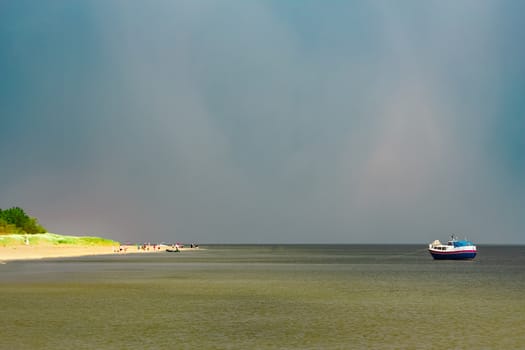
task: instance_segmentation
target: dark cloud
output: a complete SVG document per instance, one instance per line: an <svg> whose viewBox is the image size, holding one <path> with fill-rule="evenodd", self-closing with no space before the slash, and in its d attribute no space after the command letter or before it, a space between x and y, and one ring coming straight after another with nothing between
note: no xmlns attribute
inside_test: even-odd
<svg viewBox="0 0 525 350"><path fill-rule="evenodd" d="M524 221L518 209L524 207L522 136L507 124L523 128L523 104L506 93L523 83L523 77L500 74L499 38L513 35L513 27L500 29L495 23L508 14L497 2L466 2L453 6L434 1L421 5L406 3L402 11L387 2L363 5L341 3L334 8L313 2L297 10L279 2L156 2L152 5L134 1L92 2L11 5L1 18L0 51L5 53L0 71L8 78L0 82L2 119L0 156L9 166L2 173L0 207L19 205L27 208L54 232L77 234L101 234L122 240L225 242L424 242L456 233L481 242L523 243ZM511 63L516 70L523 70L523 60ZM510 55L524 52L506 47Z"/></svg>

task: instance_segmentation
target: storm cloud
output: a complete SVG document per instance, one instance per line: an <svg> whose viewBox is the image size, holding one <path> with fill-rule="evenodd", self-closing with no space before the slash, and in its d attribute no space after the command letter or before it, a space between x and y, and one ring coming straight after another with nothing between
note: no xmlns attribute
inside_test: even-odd
<svg viewBox="0 0 525 350"><path fill-rule="evenodd" d="M524 5L513 1L403 2L239 1L62 1L44 2L18 1L0 3L0 158L3 164L0 176L0 208L21 205L52 231L65 234L98 234L125 241L193 241L208 243L421 243L455 233L481 243L525 243L525 137L525 48L522 42Z"/></svg>

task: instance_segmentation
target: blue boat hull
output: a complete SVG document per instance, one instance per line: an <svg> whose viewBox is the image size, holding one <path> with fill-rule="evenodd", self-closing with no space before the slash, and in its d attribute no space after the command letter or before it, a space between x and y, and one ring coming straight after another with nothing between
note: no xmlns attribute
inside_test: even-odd
<svg viewBox="0 0 525 350"><path fill-rule="evenodd" d="M455 260L472 259L476 256L476 252L474 251L460 252L451 252L445 253L430 251L430 253L434 259L441 260Z"/></svg>

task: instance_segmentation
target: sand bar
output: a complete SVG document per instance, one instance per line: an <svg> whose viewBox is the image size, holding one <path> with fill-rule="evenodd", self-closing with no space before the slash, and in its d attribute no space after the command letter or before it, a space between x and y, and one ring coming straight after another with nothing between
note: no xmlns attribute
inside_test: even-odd
<svg viewBox="0 0 525 350"><path fill-rule="evenodd" d="M49 258L70 257L97 255L109 255L145 253L153 254L165 251L168 246L158 246L154 251L152 248L147 250L137 249L137 246L123 246L119 247L115 246L78 246L56 245L16 245L12 246L0 247L0 262L4 262L19 260L32 260ZM192 248L181 248L181 250L188 250Z"/></svg>

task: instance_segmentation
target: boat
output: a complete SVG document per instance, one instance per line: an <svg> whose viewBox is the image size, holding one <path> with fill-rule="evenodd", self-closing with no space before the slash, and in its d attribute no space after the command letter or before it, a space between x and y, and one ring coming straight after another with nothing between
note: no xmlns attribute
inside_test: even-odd
<svg viewBox="0 0 525 350"><path fill-rule="evenodd" d="M166 252L180 252L179 248L177 247L175 248L168 248L167 247Z"/></svg>
<svg viewBox="0 0 525 350"><path fill-rule="evenodd" d="M434 259L445 260L473 259L477 253L477 249L475 245L470 241L466 240L459 240L453 234L447 244L443 244L438 240L433 241L435 242L430 243L428 249L430 253Z"/></svg>

